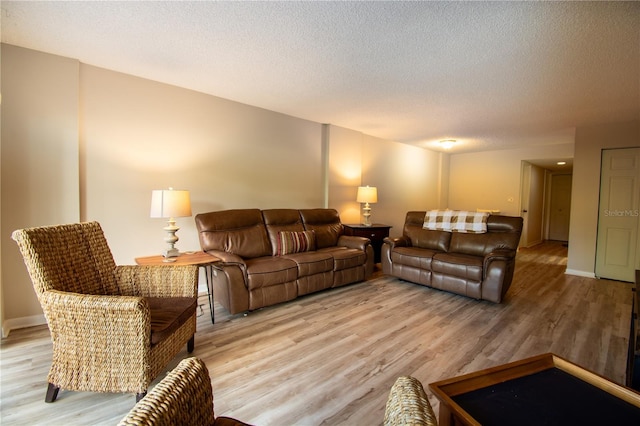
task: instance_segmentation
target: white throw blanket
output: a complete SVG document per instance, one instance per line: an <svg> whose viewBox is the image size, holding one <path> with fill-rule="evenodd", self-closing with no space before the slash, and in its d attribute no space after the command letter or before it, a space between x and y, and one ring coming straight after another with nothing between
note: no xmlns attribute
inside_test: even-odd
<svg viewBox="0 0 640 426"><path fill-rule="evenodd" d="M426 212L423 228L431 230L438 230L451 232L474 233L487 233L487 219L490 213L484 212L458 211L454 210L431 210Z"/></svg>

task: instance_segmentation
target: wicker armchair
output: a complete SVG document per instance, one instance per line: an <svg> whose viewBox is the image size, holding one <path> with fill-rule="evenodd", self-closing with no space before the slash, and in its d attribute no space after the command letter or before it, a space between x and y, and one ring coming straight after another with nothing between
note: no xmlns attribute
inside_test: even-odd
<svg viewBox="0 0 640 426"><path fill-rule="evenodd" d="M409 376L401 376L395 382L390 392L386 406L384 421L384 426L437 426L437 421L434 414L423 387L419 380Z"/></svg>
<svg viewBox="0 0 640 426"><path fill-rule="evenodd" d="M20 249L50 330L53 344L53 358L48 377L48 386L45 402L54 402L60 389L79 391L135 393L138 401L145 395L150 384L187 343L188 352L193 352L196 324L198 266L116 266L102 229L97 222L19 229L12 234Z"/></svg>
<svg viewBox="0 0 640 426"><path fill-rule="evenodd" d="M181 361L179 365L164 378L120 421L119 426L142 425L223 426L247 426L246 424L231 418L225 417L215 418L214 411L212 388L209 374L204 362L197 358L188 358Z"/></svg>

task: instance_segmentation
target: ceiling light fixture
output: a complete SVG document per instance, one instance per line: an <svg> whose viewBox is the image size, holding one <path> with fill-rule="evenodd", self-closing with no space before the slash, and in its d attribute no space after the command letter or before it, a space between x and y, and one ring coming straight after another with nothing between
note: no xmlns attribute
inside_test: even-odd
<svg viewBox="0 0 640 426"><path fill-rule="evenodd" d="M564 161L559 161L558 160L557 165L566 165L566 162Z"/></svg>
<svg viewBox="0 0 640 426"><path fill-rule="evenodd" d="M448 140L443 140L439 141L441 147L447 150L450 149L455 145L456 141L457 140L451 139L446 139Z"/></svg>

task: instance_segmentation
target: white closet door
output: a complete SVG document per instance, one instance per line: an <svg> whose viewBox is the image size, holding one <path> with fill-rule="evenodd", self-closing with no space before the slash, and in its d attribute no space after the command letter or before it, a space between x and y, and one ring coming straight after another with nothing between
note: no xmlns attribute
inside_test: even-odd
<svg viewBox="0 0 640 426"><path fill-rule="evenodd" d="M638 232L640 221L640 148L619 149L603 150L602 156L600 194L596 262L596 277L633 282L635 278L635 270L638 266Z"/></svg>

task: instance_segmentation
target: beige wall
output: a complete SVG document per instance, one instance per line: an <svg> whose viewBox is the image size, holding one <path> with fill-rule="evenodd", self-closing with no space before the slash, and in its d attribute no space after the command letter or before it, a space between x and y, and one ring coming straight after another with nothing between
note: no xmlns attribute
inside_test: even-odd
<svg viewBox="0 0 640 426"><path fill-rule="evenodd" d="M0 243L2 247L2 317L8 321L9 327L30 325L42 320L40 308L16 245L10 238L11 232L17 228L64 222L73 222L79 220L78 123L78 84L79 63L74 60L26 50L2 44L2 136L1 181L2 215ZM3 330L8 324L3 321Z"/></svg>
<svg viewBox="0 0 640 426"><path fill-rule="evenodd" d="M581 127L576 130L575 150L569 237L569 253L567 267L567 272L575 275L594 276L595 265L600 177L601 155L602 149L607 149L633 147L640 147L640 119L636 121Z"/></svg>
<svg viewBox="0 0 640 426"><path fill-rule="evenodd" d="M191 190L193 213L229 208L332 207L339 211L345 223L361 222L360 207L355 201L356 187L362 184L379 187L379 202L373 205L372 221L392 225L392 235L400 235L406 211L446 207L460 209L491 208L517 216L520 204L520 165L522 160L573 157L573 144L456 155L443 154L365 135L357 131L316 123L237 103L204 94L82 64L77 61L2 44L1 241L2 331L42 321L41 311L14 242L9 239L11 231L21 227L96 219L102 223L117 263L133 263L134 257L158 253L163 247L163 220L148 217L151 190L172 187ZM569 257L569 270L593 272L600 149L638 145L639 122L577 129ZM199 248L193 218L179 218L180 250Z"/></svg>
<svg viewBox="0 0 640 426"><path fill-rule="evenodd" d="M164 248L164 220L149 218L150 190L171 187L191 190L193 213L235 208L306 208L327 206L338 209L345 223L360 222L360 207L355 201L356 188L361 184L379 185L380 197L373 210L374 221L392 224L400 232L406 210L437 207L444 160L440 154L390 141L374 138L355 131L296 118L207 95L87 65L68 59L3 44L2 81L3 92L2 113L2 290L4 294L3 331L43 321L41 311L16 246L8 237L11 231L21 227L96 219L102 225L118 264L133 263L136 256L157 254ZM196 250L199 246L193 217L177 219L180 250Z"/></svg>
<svg viewBox="0 0 640 426"><path fill-rule="evenodd" d="M435 209L442 207L441 202L440 182L449 178L443 175L444 169L441 163L446 162L448 155L404 144L392 143L385 140L365 135L363 144L362 165L362 184L378 187L378 203L372 205L371 222L376 223L384 223L393 227L390 231L390 235L401 236L405 217L407 211Z"/></svg>
<svg viewBox="0 0 640 426"><path fill-rule="evenodd" d="M401 235L406 212L410 210L422 210L440 207L440 182L447 179L442 163L447 160L448 155L404 144L397 143L363 134L359 132L330 125L330 141L329 154L330 162L329 205L339 210L343 223L363 223L361 205L355 201L358 186L363 185L378 187L378 203L372 204L371 222L392 225L391 235Z"/></svg>
<svg viewBox="0 0 640 426"><path fill-rule="evenodd" d="M338 210L342 221L349 224L360 223L360 206L356 201L357 186L364 185L376 186L368 182L362 182L362 168L363 134L353 130L331 125L328 129L328 205Z"/></svg>
<svg viewBox="0 0 640 426"><path fill-rule="evenodd" d="M573 157L573 144L566 143L532 148L512 149L453 155L450 160L448 208L464 210L487 209L500 210L501 214L516 216L520 216L521 196L521 165L522 161Z"/></svg>
<svg viewBox="0 0 640 426"><path fill-rule="evenodd" d="M193 214L224 209L257 207L261 208L316 207L323 204L321 124L307 121L188 90L82 64L80 90L82 102L83 219L99 220L105 231L117 263L132 263L136 256L158 254L163 247L165 219L149 219L150 190L171 187L190 190ZM182 250L198 250L199 244L194 221L192 217L177 219L179 241L176 245Z"/></svg>

